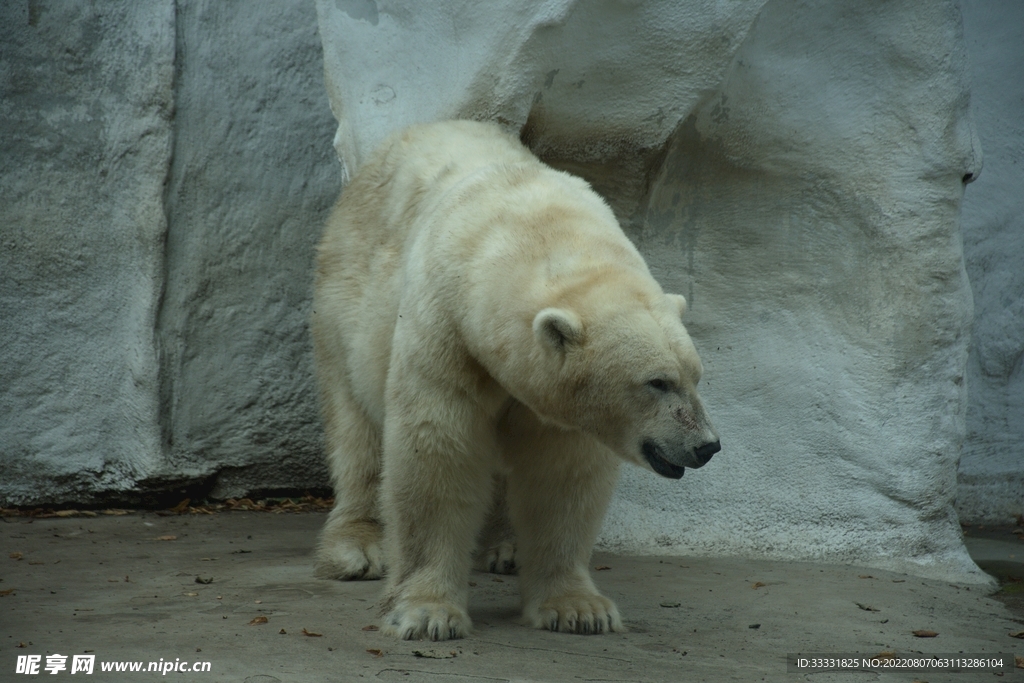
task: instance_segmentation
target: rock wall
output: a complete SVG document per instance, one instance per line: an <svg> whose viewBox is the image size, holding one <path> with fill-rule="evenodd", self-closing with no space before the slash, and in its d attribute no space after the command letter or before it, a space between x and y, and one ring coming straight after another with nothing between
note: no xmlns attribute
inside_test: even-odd
<svg viewBox="0 0 1024 683"><path fill-rule="evenodd" d="M0 450L0 499L12 503L62 500L79 491L127 490L161 462L158 390L156 318L163 281L163 241L168 228L162 200L172 141L175 26L173 4L121 2L97 6L84 3L3 3L0 7L0 234Z"/></svg>
<svg viewBox="0 0 1024 683"><path fill-rule="evenodd" d="M288 3L252 10L248 5L190 0L151 2L0 3L0 329L0 505L175 499L185 495L234 495L258 489L320 487L325 485L306 331L313 250L325 212L337 195L340 178L330 143L334 125L323 88L321 51L313 5Z"/></svg>
<svg viewBox="0 0 1024 683"><path fill-rule="evenodd" d="M1024 191L1024 4L1012 0L990 1L966 0L963 5L966 44L971 60L972 107L985 154L985 168L978 181L969 187L963 202L963 227L966 264L973 290L975 314L968 368L967 436L960 465L957 509L963 521L1006 524L1024 513Z"/></svg>
<svg viewBox="0 0 1024 683"><path fill-rule="evenodd" d="M602 535L604 546L635 552L707 552L865 563L959 580L983 580L963 548L954 508L957 463L965 430L966 368L972 304L961 248L959 212L965 184L981 170L980 148L969 112L969 76L959 9L953 2L861 2L811 6L795 0L742 3L507 2L465 7L457 4L320 0L318 4L331 106L340 123L334 144L348 174L387 132L416 121L452 117L495 119L517 132L544 160L587 177L608 199L664 286L691 300L687 323L706 364L703 395L721 433L724 450L709 467L672 483L628 468Z"/></svg>

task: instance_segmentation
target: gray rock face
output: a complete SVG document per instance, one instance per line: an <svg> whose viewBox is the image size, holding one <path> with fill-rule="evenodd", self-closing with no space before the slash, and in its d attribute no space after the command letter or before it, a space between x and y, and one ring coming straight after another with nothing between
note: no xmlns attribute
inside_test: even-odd
<svg viewBox="0 0 1024 683"><path fill-rule="evenodd" d="M313 6L300 3L273 4L254 12L246 4L187 2L179 6L175 138L165 206L170 224L166 245L166 291L159 321L163 383L161 397L167 452L163 476L201 480L215 497L235 496L258 489L298 489L326 484L308 333L314 247L339 188L338 166L329 149L333 125L323 86L322 59Z"/></svg>
<svg viewBox="0 0 1024 683"><path fill-rule="evenodd" d="M974 293L975 315L968 369L969 403L967 413L967 434L960 467L957 507L961 519L982 523L1007 523L1024 512L1024 191L1024 4L1005 0L1000 2L963 2L966 43L971 57L972 107L986 156L985 169L978 181L969 187L963 203L963 224L966 265Z"/></svg>
<svg viewBox="0 0 1024 683"><path fill-rule="evenodd" d="M92 7L81 3L4 3L0 9L0 192L0 401L0 498L10 503L62 500L76 493L127 489L159 463L161 458L155 316L163 283L163 242L167 227L163 206L163 186L167 175L172 134L174 30L173 4L123 2Z"/></svg>
<svg viewBox="0 0 1024 683"><path fill-rule="evenodd" d="M168 2L2 3L0 15L0 291L0 503L15 504L131 498L187 486L231 496L255 489L324 486L306 331L312 254L325 211L336 196L340 180L330 147L333 124L323 89L321 52L313 7L297 4L251 10L220 3Z"/></svg>
<svg viewBox="0 0 1024 683"><path fill-rule="evenodd" d="M588 178L608 199L664 286L691 300L687 323L706 364L702 393L721 431L724 450L709 467L674 484L628 469L601 538L606 546L630 551L717 552L860 562L963 580L983 580L962 547L953 505L966 402L965 374L972 305L960 244L959 215L964 179L980 172L980 148L969 113L968 73L959 11L953 3L872 2L812 7L790 0L730 5L647 3L490 3L467 10L449 4L358 4L375 12L354 12L355 3L318 2L331 104L339 122L335 145L348 172L388 132L419 120L453 117L496 119L519 133L543 159Z"/></svg>

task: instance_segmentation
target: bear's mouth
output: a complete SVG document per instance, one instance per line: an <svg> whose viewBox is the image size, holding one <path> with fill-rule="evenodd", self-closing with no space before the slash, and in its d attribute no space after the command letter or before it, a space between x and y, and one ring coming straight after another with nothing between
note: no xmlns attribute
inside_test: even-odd
<svg viewBox="0 0 1024 683"><path fill-rule="evenodd" d="M668 462L662 455L661 451L653 441L649 440L645 440L642 445L641 450L645 458L654 470L658 474L667 478L675 479L679 479L684 475L685 467Z"/></svg>

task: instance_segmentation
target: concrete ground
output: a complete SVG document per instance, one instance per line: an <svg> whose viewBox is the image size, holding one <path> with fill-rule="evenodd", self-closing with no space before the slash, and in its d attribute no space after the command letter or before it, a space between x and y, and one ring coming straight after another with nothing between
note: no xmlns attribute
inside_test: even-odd
<svg viewBox="0 0 1024 683"><path fill-rule="evenodd" d="M787 671L786 653L1024 653L1024 643L1008 635L1024 629L1024 610L1015 613L980 589L856 567L715 558L594 556L595 581L619 606L630 632L600 636L575 636L533 630L519 625L516 577L473 573L470 609L476 628L471 638L441 643L396 641L374 630L380 622L375 603L381 582L338 582L313 579L310 554L324 514L275 514L260 512L162 516L147 512L120 516L49 518L6 517L0 527L0 681L31 680L17 673L18 656L40 655L39 674L49 677L47 655L69 656L57 676L72 677L72 654L94 655L94 681L157 680L255 683L376 680L474 683L478 681L808 681L820 682L915 681L967 683L1024 678L1024 672L990 673L829 672L812 674ZM971 530L966 540L984 567L995 567L1004 577L1024 578L1024 542L1008 530ZM104 662L160 663L209 662L209 672L130 673L101 671ZM939 635L925 639L912 634L923 629Z"/></svg>

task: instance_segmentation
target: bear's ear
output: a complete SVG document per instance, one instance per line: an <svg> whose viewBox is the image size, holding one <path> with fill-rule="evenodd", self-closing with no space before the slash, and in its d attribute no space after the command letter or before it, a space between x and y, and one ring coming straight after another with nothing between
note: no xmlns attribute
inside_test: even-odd
<svg viewBox="0 0 1024 683"><path fill-rule="evenodd" d="M569 310L557 308L545 308L535 316L532 327L536 338L557 351L564 352L570 347L580 344L583 339L583 329L582 322L576 314Z"/></svg>
<svg viewBox="0 0 1024 683"><path fill-rule="evenodd" d="M666 294L666 297L677 307L680 318L687 311L687 302L684 296L676 294Z"/></svg>

